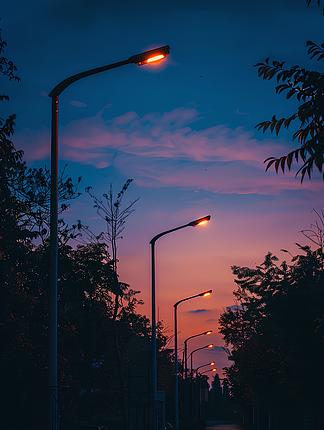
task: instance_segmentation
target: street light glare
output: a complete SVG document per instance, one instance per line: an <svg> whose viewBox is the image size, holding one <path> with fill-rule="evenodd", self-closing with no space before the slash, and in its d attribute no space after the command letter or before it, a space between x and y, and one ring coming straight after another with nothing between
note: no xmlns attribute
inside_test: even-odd
<svg viewBox="0 0 324 430"><path fill-rule="evenodd" d="M207 290L209 291L205 291L199 294L199 296L206 297L211 295L212 291L213 290Z"/></svg>
<svg viewBox="0 0 324 430"><path fill-rule="evenodd" d="M157 61L162 59L165 58L165 55L161 54L156 56L155 56L147 59L146 62L149 63Z"/></svg>
<svg viewBox="0 0 324 430"><path fill-rule="evenodd" d="M204 220L200 221L197 225L202 225L206 224L209 220Z"/></svg>
<svg viewBox="0 0 324 430"><path fill-rule="evenodd" d="M212 332L213 331L209 331L205 333L207 334L205 335L210 335Z"/></svg>
<svg viewBox="0 0 324 430"><path fill-rule="evenodd" d="M211 362L210 365L213 366L215 365L215 362Z"/></svg>
<svg viewBox="0 0 324 430"><path fill-rule="evenodd" d="M164 46L160 47L152 50L146 51L136 55L129 57L128 61L131 63L135 63L139 66L161 60L167 57L170 52L170 48L168 44Z"/></svg>
<svg viewBox="0 0 324 430"><path fill-rule="evenodd" d="M211 372L216 372L218 370L215 368L211 370L213 371Z"/></svg>
<svg viewBox="0 0 324 430"><path fill-rule="evenodd" d="M212 348L213 346L213 344L211 344L207 346L209 347L207 348Z"/></svg>
<svg viewBox="0 0 324 430"><path fill-rule="evenodd" d="M189 223L188 226L196 227L197 226L203 225L209 222L211 218L211 216L209 215L204 217L203 217Z"/></svg>

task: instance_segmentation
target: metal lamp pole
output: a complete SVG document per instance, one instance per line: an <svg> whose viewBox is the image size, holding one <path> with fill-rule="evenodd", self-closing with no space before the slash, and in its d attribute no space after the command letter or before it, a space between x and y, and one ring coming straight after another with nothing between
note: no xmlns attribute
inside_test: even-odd
<svg viewBox="0 0 324 430"><path fill-rule="evenodd" d="M187 369L187 342L191 339L199 336L206 335L210 335L212 332L212 330L211 330L191 336L184 340L184 358L185 378L185 404L186 420L188 421L189 414L188 409L188 388Z"/></svg>
<svg viewBox="0 0 324 430"><path fill-rule="evenodd" d="M191 395L192 403L193 405L194 398L194 394L193 377L193 366L192 368L193 362L193 354L197 351L207 348L212 348L213 346L213 344L210 344L196 349L192 351L190 355L191 361L191 374L190 372L191 378ZM188 405L188 400L187 403ZM187 411L188 413L188 408ZM193 418L193 415L192 416Z"/></svg>
<svg viewBox="0 0 324 430"><path fill-rule="evenodd" d="M175 430L179 430L179 403L178 380L178 359L177 354L178 356L177 347L177 308L179 304L185 301L195 298L200 297L204 297L209 296L212 292L212 290L208 290L199 294L189 297L182 299L174 304L174 319L175 347ZM206 333L203 334L207 334L207 331Z"/></svg>
<svg viewBox="0 0 324 430"><path fill-rule="evenodd" d="M211 216L209 214L208 216L201 218L184 225L160 233L152 238L150 242L151 248L151 270L152 310L152 341L151 339L152 347L152 399L154 403L157 401L157 371L156 348L156 305L155 282L156 277L155 272L155 242L161 237L172 232L191 226L194 227L205 224L210 220Z"/></svg>
<svg viewBox="0 0 324 430"><path fill-rule="evenodd" d="M49 411L50 421L49 426L50 430L58 430L58 386L57 363L57 320L58 308L57 304L58 292L57 284L58 272L58 124L59 102L59 95L70 85L76 81L91 75L99 73L128 64L133 64L142 65L165 58L170 53L170 47L167 45L162 47L144 52L130 57L126 60L89 70L72 76L64 80L54 87L48 96L52 98L51 131L51 196L50 219L50 321L49 325L50 359L50 372L49 379L50 401Z"/></svg>

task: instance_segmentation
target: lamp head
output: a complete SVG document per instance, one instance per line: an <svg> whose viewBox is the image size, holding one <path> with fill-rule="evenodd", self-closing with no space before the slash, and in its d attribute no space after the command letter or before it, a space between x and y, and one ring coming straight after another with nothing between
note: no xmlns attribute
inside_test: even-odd
<svg viewBox="0 0 324 430"><path fill-rule="evenodd" d="M129 62L137 64L139 66L146 64L147 64L161 60L167 57L167 56L170 52L170 48L169 45L167 45L157 48L129 57Z"/></svg>
<svg viewBox="0 0 324 430"><path fill-rule="evenodd" d="M213 348L213 344L209 344L211 345L208 345L208 348Z"/></svg>
<svg viewBox="0 0 324 430"><path fill-rule="evenodd" d="M215 365L215 362L211 362L210 365L213 366Z"/></svg>
<svg viewBox="0 0 324 430"><path fill-rule="evenodd" d="M211 217L210 215L203 217L189 223L188 226L192 226L193 227L206 224L207 223L210 221Z"/></svg>
<svg viewBox="0 0 324 430"><path fill-rule="evenodd" d="M216 372L217 370L218 369L214 368L213 367L212 372Z"/></svg>
<svg viewBox="0 0 324 430"><path fill-rule="evenodd" d="M199 296L207 297L207 296L211 295L212 291L213 290L207 290L209 291L205 291L199 294Z"/></svg>
<svg viewBox="0 0 324 430"><path fill-rule="evenodd" d="M207 335L210 335L212 332L212 330L208 331L203 334Z"/></svg>

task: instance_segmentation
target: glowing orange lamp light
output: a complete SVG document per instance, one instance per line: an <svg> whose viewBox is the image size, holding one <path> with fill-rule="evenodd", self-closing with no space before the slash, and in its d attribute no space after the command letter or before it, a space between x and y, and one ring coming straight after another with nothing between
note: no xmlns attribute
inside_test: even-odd
<svg viewBox="0 0 324 430"><path fill-rule="evenodd" d="M204 217L191 222L187 225L192 226L194 227L206 224L210 221L211 217L210 215Z"/></svg>
<svg viewBox="0 0 324 430"><path fill-rule="evenodd" d="M207 290L209 291L205 291L199 294L198 296L201 296L206 297L210 295L211 295L212 291L213 290Z"/></svg>
<svg viewBox="0 0 324 430"><path fill-rule="evenodd" d="M161 59L165 58L165 55L161 54L150 58L145 61L148 63L149 63L161 60Z"/></svg>
<svg viewBox="0 0 324 430"><path fill-rule="evenodd" d="M167 56L170 52L170 46L166 45L140 54L138 54L129 58L129 61L134 63L140 66L162 60L163 59L167 57Z"/></svg>

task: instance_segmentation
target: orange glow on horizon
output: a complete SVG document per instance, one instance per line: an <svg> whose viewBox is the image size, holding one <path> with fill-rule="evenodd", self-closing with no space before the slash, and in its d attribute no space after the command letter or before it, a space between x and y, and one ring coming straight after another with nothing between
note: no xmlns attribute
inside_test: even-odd
<svg viewBox="0 0 324 430"><path fill-rule="evenodd" d="M157 61L162 59L166 57L165 56L164 54L159 54L161 55L157 55L153 57L147 59L146 62L149 63Z"/></svg>

